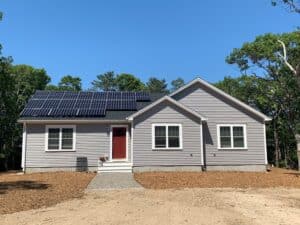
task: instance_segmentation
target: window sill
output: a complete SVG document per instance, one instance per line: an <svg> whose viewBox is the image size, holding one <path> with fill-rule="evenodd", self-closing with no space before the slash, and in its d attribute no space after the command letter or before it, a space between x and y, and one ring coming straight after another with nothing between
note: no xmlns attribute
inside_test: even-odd
<svg viewBox="0 0 300 225"><path fill-rule="evenodd" d="M45 152L76 152L76 150L45 150Z"/></svg>
<svg viewBox="0 0 300 225"><path fill-rule="evenodd" d="M219 151L246 151L249 149L247 148L218 148Z"/></svg>
<svg viewBox="0 0 300 225"><path fill-rule="evenodd" d="M182 148L152 148L153 151L181 151L184 149Z"/></svg>

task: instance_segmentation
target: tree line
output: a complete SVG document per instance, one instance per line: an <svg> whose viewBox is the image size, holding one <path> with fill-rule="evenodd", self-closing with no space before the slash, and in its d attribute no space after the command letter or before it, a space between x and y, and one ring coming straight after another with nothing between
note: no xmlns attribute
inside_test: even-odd
<svg viewBox="0 0 300 225"><path fill-rule="evenodd" d="M113 71L109 71L102 74L97 75L95 80L92 81L90 87L85 90L90 91L143 91L159 93L163 93L167 94L179 88L185 84L184 80L179 77L171 82L171 89L168 88L168 84L165 79L159 79L155 77L150 77L146 83L144 83L136 76L132 74L125 73L117 74ZM81 78L77 76L65 75L67 76L63 76L57 85L52 84L48 84L45 88L45 90L64 91L83 91Z"/></svg>
<svg viewBox="0 0 300 225"><path fill-rule="evenodd" d="M295 168L297 164L295 133L300 133L299 123L300 119L300 29L293 32L278 34L265 34L256 37L254 41L245 43L240 47L233 50L226 59L226 62L239 68L241 76L237 77L228 76L215 84L219 88L262 112L273 119L267 126L267 136L268 158L269 162L279 166ZM65 75L57 85L50 84L51 79L45 70L26 65L14 65L12 57L3 56L1 52L2 46L0 46L0 170L20 167L22 134L22 126L17 123L20 113L31 95L37 90L59 90L82 91L82 81L79 76ZM136 76L126 73L117 74L112 71L97 75L88 90L119 91L143 91L169 93L184 85L184 81L181 77L173 80L169 89L166 80L152 77L144 83ZM282 0L273 0L273 5L285 5L293 12L299 13L300 8L296 1ZM282 41L286 47L286 59L297 72L293 73L282 58L283 50L278 40ZM2 14L0 12L0 21Z"/></svg>

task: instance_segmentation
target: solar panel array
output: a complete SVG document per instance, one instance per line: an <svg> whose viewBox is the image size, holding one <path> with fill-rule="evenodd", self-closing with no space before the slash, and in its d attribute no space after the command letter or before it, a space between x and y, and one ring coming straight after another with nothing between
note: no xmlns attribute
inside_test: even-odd
<svg viewBox="0 0 300 225"><path fill-rule="evenodd" d="M145 92L82 92L60 91L37 91L28 102L21 114L21 117L103 117L106 115L106 111L137 111L137 101L150 101L150 97L149 93Z"/></svg>

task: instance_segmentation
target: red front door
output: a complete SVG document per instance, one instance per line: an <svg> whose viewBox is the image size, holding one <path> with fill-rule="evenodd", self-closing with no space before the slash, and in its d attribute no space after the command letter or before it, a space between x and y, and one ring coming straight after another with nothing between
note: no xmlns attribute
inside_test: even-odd
<svg viewBox="0 0 300 225"><path fill-rule="evenodd" d="M126 128L124 127L113 127L112 130L112 135L113 133L112 140L112 159L125 159L126 157Z"/></svg>

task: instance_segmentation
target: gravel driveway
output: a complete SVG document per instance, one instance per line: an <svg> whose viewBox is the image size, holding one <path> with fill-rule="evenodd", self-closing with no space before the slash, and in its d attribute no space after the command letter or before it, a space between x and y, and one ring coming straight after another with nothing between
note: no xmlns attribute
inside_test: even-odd
<svg viewBox="0 0 300 225"><path fill-rule="evenodd" d="M131 189L91 192L87 194L82 198L68 201L50 207L4 215L0 216L0 224L20 224L24 225L41 224L62 224L66 225L87 224L112 224L116 225L139 224L145 224L150 225L154 224L165 225L170 224L174 225L179 224L203 224L207 225L214 224L220 224L239 225L246 224L269 225L300 224L300 189L273 188L265 189L242 189L222 188L200 189L196 188L194 189L183 189L179 190L172 189L160 190L138 189Z"/></svg>

